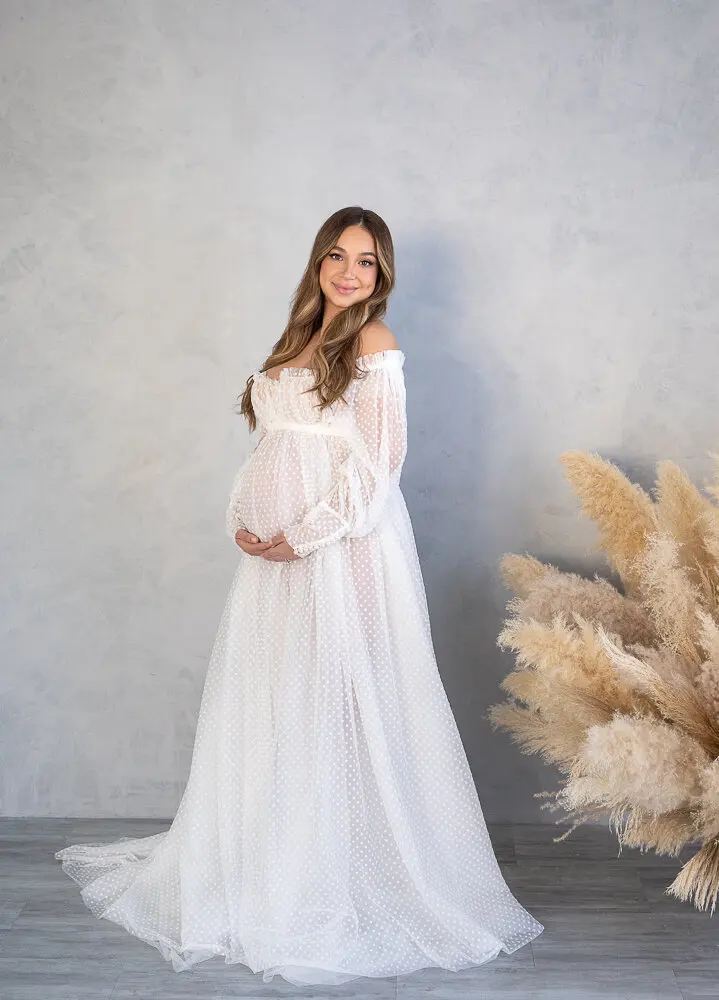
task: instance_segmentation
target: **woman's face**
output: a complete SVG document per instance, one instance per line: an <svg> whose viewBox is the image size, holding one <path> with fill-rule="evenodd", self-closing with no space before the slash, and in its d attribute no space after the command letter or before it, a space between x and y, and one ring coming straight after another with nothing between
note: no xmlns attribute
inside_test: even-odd
<svg viewBox="0 0 719 1000"><path fill-rule="evenodd" d="M346 228L341 234L338 241L322 261L319 274L320 285L326 299L326 305L330 303L335 307L332 313L369 297L375 288L378 272L378 267L375 242L371 234L362 227L353 225Z"/></svg>

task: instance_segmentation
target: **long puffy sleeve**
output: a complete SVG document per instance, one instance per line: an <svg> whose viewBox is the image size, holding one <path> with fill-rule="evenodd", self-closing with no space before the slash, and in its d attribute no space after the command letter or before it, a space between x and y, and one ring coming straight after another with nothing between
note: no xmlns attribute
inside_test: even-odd
<svg viewBox="0 0 719 1000"><path fill-rule="evenodd" d="M382 351L363 357L368 374L358 380L353 402L355 441L351 452L338 468L333 485L323 498L298 521L284 530L287 541L297 555L304 556L345 536L356 537L368 534L380 522L391 488L398 484L407 448L406 398L402 364L405 356L399 351Z"/></svg>
<svg viewBox="0 0 719 1000"><path fill-rule="evenodd" d="M249 530L245 524L240 519L237 507L236 491L242 476L250 458L265 436L266 428L263 426L261 432L255 445L252 449L236 474L233 483L230 494L226 511L226 532L228 536L234 540L236 532L240 529Z"/></svg>

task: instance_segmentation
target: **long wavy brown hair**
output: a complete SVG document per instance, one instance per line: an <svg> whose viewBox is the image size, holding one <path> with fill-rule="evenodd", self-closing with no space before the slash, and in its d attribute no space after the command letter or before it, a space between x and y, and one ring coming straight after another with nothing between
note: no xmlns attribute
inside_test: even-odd
<svg viewBox="0 0 719 1000"><path fill-rule="evenodd" d="M315 382L307 391L317 391L319 398L318 406L323 409L342 397L353 377L364 378L365 372L356 365L360 349L360 332L367 323L381 319L386 311L386 302L395 284L394 251L391 234L384 220L376 212L357 206L350 206L337 211L326 220L318 231L303 275L292 297L288 324L260 370L264 372L278 365L283 365L299 355L322 325L325 297L320 285L319 274L322 261L338 241L342 232L349 226L361 226L374 238L378 262L378 272L375 288L369 297L340 311L330 322L314 352L311 367L315 374ZM256 419L251 399L253 374L248 377L246 387L240 398L239 414L246 416L251 431L255 431Z"/></svg>

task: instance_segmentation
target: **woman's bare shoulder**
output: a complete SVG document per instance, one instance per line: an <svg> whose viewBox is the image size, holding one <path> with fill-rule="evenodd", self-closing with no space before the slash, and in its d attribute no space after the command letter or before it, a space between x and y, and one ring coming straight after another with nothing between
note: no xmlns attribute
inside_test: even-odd
<svg viewBox="0 0 719 1000"><path fill-rule="evenodd" d="M360 355L370 354L386 350L399 349L398 343L394 335L387 325L381 321L373 321L363 326L360 336Z"/></svg>

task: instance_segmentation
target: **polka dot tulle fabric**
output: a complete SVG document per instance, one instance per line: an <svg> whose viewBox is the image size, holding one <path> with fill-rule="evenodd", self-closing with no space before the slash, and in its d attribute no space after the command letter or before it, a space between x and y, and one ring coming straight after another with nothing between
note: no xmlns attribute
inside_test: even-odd
<svg viewBox="0 0 719 1000"><path fill-rule="evenodd" d="M79 885L88 908L156 947L178 972L216 955L228 963L243 963L268 982L277 974L294 985L338 984L363 976L396 976L429 966L458 971L515 951L544 930L511 894L495 858L466 756L435 660L424 587L410 519L398 484L407 442L403 351L388 350L362 356L346 397L320 413L309 368L285 368L276 377L257 371L251 385L260 438L232 484L226 518L228 535L244 525L265 541L282 530L300 559L272 562L241 551L209 660L187 786L170 829L155 836L65 847L55 855Z"/></svg>

